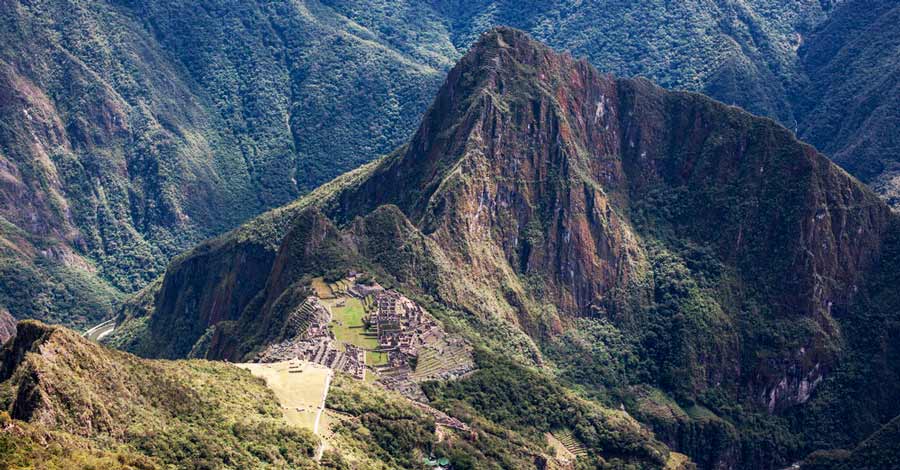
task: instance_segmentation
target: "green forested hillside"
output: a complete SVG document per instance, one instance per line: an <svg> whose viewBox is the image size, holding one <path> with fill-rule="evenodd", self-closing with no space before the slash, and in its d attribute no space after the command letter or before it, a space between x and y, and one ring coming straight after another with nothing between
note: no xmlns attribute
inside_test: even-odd
<svg viewBox="0 0 900 470"><path fill-rule="evenodd" d="M31 321L20 322L18 335L0 351L0 468L35 469L158 469L175 467L188 469L317 468L312 458L319 440L306 430L288 426L283 422L280 408L272 393L262 382L241 369L227 364L202 361L164 362L143 360L121 352L107 349L83 338L76 332Z"/></svg>
<svg viewBox="0 0 900 470"><path fill-rule="evenodd" d="M320 436L284 421L282 407L264 381L229 363L202 361L155 361L142 359L98 345L65 328L28 321L20 322L19 335L0 350L0 469L90 470L223 469L286 469L381 470L424 468L423 458L446 459L455 470L543 469L554 460L541 434L520 433L491 423L477 410L467 410L464 418L471 423L460 429L436 425L435 416L400 395L342 375L335 376L327 395L328 420L328 444L319 457ZM569 398L583 408L584 420L591 420L608 444L619 445L616 469L661 469L670 451L647 431L624 415ZM506 373L511 377L529 377L532 382L540 380L518 367Z"/></svg>
<svg viewBox="0 0 900 470"><path fill-rule="evenodd" d="M193 243L231 227L265 209L285 203L315 185L389 150L406 136L448 66L453 47L437 38L430 45L417 40L415 50L402 51L320 3L270 2L110 2L98 0L61 1L3 2L0 57L0 110L5 124L0 131L0 215L3 221L1 265L4 275L0 304L19 318L36 317L80 326L110 315L117 290L131 292L159 274L169 257ZM429 18L412 16L403 22L404 27L429 29ZM73 311L73 304L96 306Z"/></svg>
<svg viewBox="0 0 900 470"><path fill-rule="evenodd" d="M868 183L895 206L900 196L900 99L900 5L890 0L855 0L847 3L835 11L832 17L812 34L799 53L809 83L797 93L797 101L802 104L800 134L832 157L839 164Z"/></svg>
<svg viewBox="0 0 900 470"><path fill-rule="evenodd" d="M497 1L11 0L0 4L0 315L31 318L82 327L119 312L113 344L145 356L244 360L264 346L269 336L312 276L360 269L416 299L451 329L478 347L478 370L457 382L425 385L431 403L476 428L470 435L433 434L431 417L369 386L341 380L331 404L352 422L340 428L353 450L375 466L410 467L427 455L449 458L455 468L515 468L546 465L547 436L586 448L580 466L656 468L673 463L669 448L686 453L701 468L779 468L809 453L808 468L858 468L894 465L900 381L897 308L898 222L876 195L793 135L806 139L896 203L899 6L888 0ZM311 437L277 425L266 389L231 368L202 362L151 362L93 347L70 332L25 322L24 337L3 354L0 426L0 465L151 468L189 461L197 468L313 466ZM606 74L647 77L668 88L705 92L726 104L685 92L669 93L643 79L616 79ZM515 26L582 61L552 52L513 29L486 30L498 24ZM248 423L239 419L235 399L257 406ZM177 257L185 248L294 200ZM325 467L348 467L337 452L323 459ZM782 122L754 117L729 103Z"/></svg>

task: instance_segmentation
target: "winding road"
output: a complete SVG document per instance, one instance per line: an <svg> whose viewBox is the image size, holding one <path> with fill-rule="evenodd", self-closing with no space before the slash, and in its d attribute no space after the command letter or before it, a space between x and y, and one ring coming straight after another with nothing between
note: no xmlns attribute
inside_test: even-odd
<svg viewBox="0 0 900 470"><path fill-rule="evenodd" d="M104 337L113 332L115 328L115 319L109 319L87 330L83 335L86 338L93 341L100 341Z"/></svg>

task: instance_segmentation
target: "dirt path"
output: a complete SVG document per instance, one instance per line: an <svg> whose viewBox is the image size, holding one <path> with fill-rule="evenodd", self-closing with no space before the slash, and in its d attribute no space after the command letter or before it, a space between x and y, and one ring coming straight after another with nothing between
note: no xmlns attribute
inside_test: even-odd
<svg viewBox="0 0 900 470"><path fill-rule="evenodd" d="M317 410L316 416L314 424L313 432L318 435L319 433L319 427L321 419L321 416L324 411L331 380L333 374L329 373L326 378L326 379L322 394L321 403Z"/></svg>

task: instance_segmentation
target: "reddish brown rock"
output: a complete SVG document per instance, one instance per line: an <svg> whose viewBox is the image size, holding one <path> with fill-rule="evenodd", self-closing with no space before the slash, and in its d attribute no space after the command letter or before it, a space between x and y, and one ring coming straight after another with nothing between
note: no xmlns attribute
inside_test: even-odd
<svg viewBox="0 0 900 470"><path fill-rule="evenodd" d="M8 340L16 335L16 320L7 310L0 308L0 345L4 344Z"/></svg>

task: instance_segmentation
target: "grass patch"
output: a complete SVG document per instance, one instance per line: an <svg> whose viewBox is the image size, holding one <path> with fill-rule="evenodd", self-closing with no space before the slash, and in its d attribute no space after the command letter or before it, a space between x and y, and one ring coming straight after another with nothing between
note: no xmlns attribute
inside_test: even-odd
<svg viewBox="0 0 900 470"><path fill-rule="evenodd" d="M331 309L333 317L330 327L334 333L340 349L343 350L345 344L353 344L366 350L367 364L379 366L387 364L388 358L386 353L372 352L379 347L377 335L372 330L365 328L363 320L365 310L361 301L355 298L345 298L343 305L338 306L339 302L331 302L327 304Z"/></svg>
<svg viewBox="0 0 900 470"><path fill-rule="evenodd" d="M281 406L283 414L287 423L292 425L299 426L314 432L319 432L321 428L317 429L315 425L317 416L325 398L326 384L331 373L328 368L303 361L294 360L275 363L255 363L237 364L238 367L248 370L255 376L264 379L268 387L273 391Z"/></svg>

